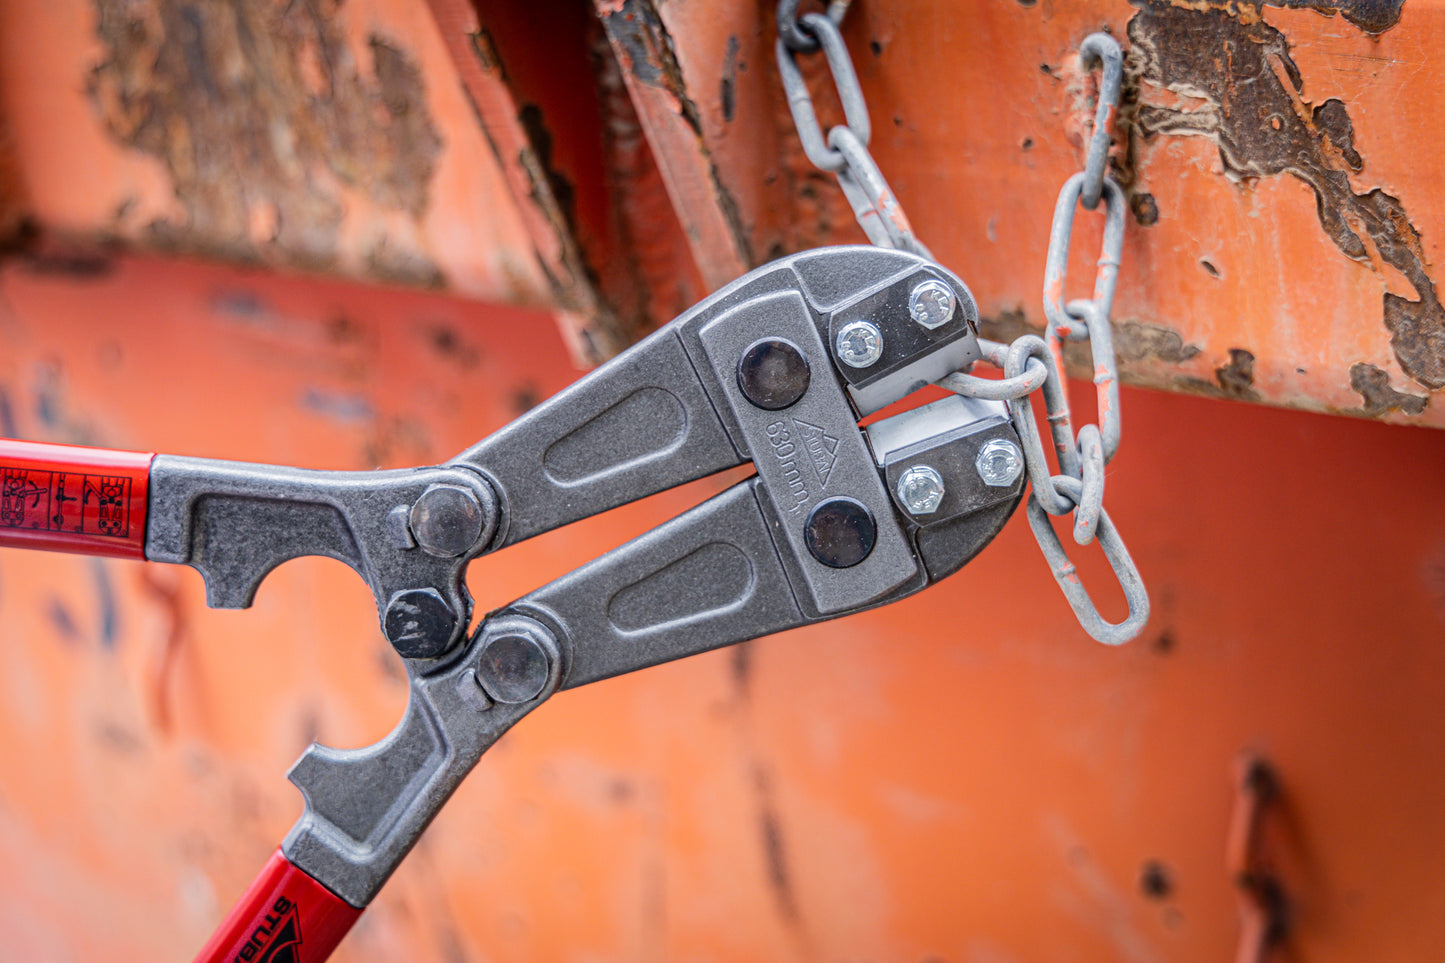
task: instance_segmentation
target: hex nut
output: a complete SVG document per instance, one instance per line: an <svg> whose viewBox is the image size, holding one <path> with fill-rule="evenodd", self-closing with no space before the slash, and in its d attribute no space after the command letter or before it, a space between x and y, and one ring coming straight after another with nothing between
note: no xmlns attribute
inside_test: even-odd
<svg viewBox="0 0 1445 963"><path fill-rule="evenodd" d="M1024 461L1020 450L1013 442L1006 439L995 438L983 445L978 454L975 463L978 474L985 485L992 487L1009 487L1022 475L1024 468Z"/></svg>
<svg viewBox="0 0 1445 963"><path fill-rule="evenodd" d="M949 286L940 280L930 279L917 284L910 293L909 302L909 310L912 320L930 330L938 328L953 318L957 301L955 294Z"/></svg>
<svg viewBox="0 0 1445 963"><path fill-rule="evenodd" d="M899 499L910 513L916 515L932 514L937 511L941 504L945 493L945 486L941 474L930 466L918 465L909 468L900 476L896 488Z"/></svg>
<svg viewBox="0 0 1445 963"><path fill-rule="evenodd" d="M881 357L883 349L882 335L878 327L867 321L859 320L850 322L842 327L838 332L835 343L835 350L838 357L844 364L854 368L866 368L876 363Z"/></svg>

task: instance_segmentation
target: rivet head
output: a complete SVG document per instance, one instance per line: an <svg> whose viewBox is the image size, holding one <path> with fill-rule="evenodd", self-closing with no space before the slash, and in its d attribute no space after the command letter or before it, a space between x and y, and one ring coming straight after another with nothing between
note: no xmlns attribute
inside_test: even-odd
<svg viewBox="0 0 1445 963"><path fill-rule="evenodd" d="M750 403L765 410L777 410L791 406L805 393L810 381L810 371L807 359L796 345L782 338L763 338L750 345L739 360L737 375L739 387Z"/></svg>
<svg viewBox="0 0 1445 963"><path fill-rule="evenodd" d="M910 467L900 476L896 488L899 499L910 513L917 515L931 514L937 511L946 492L942 476L933 467L919 465Z"/></svg>
<svg viewBox="0 0 1445 963"><path fill-rule="evenodd" d="M804 528L804 541L811 555L819 562L833 568L847 568L862 562L871 552L876 540L876 522L866 506L852 498L836 497L819 503L809 515Z"/></svg>
<svg viewBox="0 0 1445 963"><path fill-rule="evenodd" d="M881 358L883 347L882 334L876 326L867 321L857 320L844 325L838 332L835 343L835 348L838 358L846 365L856 368L865 368L874 364Z"/></svg>
<svg viewBox="0 0 1445 963"><path fill-rule="evenodd" d="M433 485L424 491L411 508L409 516L409 525L418 545L430 555L446 558L459 557L471 549L481 534L484 522L481 506L473 492L454 485Z"/></svg>
<svg viewBox="0 0 1445 963"><path fill-rule="evenodd" d="M985 485L992 487L1009 487L1021 476L1024 469L1023 457L1018 447L1012 442L1006 439L993 439L983 445L978 454L975 463L978 474Z"/></svg>
<svg viewBox="0 0 1445 963"><path fill-rule="evenodd" d="M956 306L956 298L952 288L940 280L930 279L917 284L911 291L909 299L909 310L912 320L927 329L936 329L952 319Z"/></svg>

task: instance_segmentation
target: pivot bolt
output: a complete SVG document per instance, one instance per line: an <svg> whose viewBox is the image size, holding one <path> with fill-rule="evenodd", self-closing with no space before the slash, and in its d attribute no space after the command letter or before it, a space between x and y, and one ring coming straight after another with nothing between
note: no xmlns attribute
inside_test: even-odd
<svg viewBox="0 0 1445 963"><path fill-rule="evenodd" d="M931 467L923 465L909 467L899 478L896 489L899 499L910 513L916 515L932 514L938 510L945 493L945 487L941 474Z"/></svg>
<svg viewBox="0 0 1445 963"><path fill-rule="evenodd" d="M737 376L739 387L753 405L766 410L777 410L791 406L805 393L810 381L810 369L806 358L800 349L790 341L777 337L761 339L750 345L739 360Z"/></svg>
<svg viewBox="0 0 1445 963"><path fill-rule="evenodd" d="M822 564L834 568L847 568L859 564L870 554L876 541L877 529L871 512L861 503L851 498L835 497L819 503L809 515L804 528L804 541L811 555Z"/></svg>
<svg viewBox="0 0 1445 963"><path fill-rule="evenodd" d="M1024 469L1023 457L1018 447L1008 439L996 439L988 441L980 450L975 461L977 471L984 484L991 487L1007 487L1013 484L1021 475Z"/></svg>
<svg viewBox="0 0 1445 963"><path fill-rule="evenodd" d="M482 507L474 494L463 487L451 485L433 485L424 491L411 508L409 516L409 524L416 541L426 553L437 557L448 558L459 557L471 549L481 535L484 525Z"/></svg>
<svg viewBox="0 0 1445 963"><path fill-rule="evenodd" d="M930 330L938 328L952 319L956 305L955 294L949 286L940 280L930 279L917 284L911 291L909 299L909 310L911 318L920 325Z"/></svg>
<svg viewBox="0 0 1445 963"><path fill-rule="evenodd" d="M541 635L545 630L532 620L518 618L508 620L482 650L476 668L477 682L492 699L502 704L518 704L531 701L544 691L551 673L551 657Z"/></svg>
<svg viewBox="0 0 1445 963"><path fill-rule="evenodd" d="M404 659L427 659L439 657L447 650L458 621L457 616L439 592L431 588L398 591L390 599L384 614L383 627L388 640Z"/></svg>
<svg viewBox="0 0 1445 963"><path fill-rule="evenodd" d="M839 359L852 368L866 368L876 363L882 355L883 341L880 330L870 322L860 320L851 322L842 327L837 334L835 346Z"/></svg>

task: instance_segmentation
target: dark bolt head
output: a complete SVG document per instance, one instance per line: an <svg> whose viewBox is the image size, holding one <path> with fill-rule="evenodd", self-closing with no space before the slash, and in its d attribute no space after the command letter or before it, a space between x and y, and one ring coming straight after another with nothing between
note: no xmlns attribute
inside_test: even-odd
<svg viewBox="0 0 1445 963"><path fill-rule="evenodd" d="M441 594L433 588L400 591L393 595L386 608L383 627L388 640L403 658L414 659L436 658L447 650L457 625L457 617Z"/></svg>
<svg viewBox="0 0 1445 963"><path fill-rule="evenodd" d="M541 641L525 631L503 631L482 650L476 670L477 681L496 702L511 704L527 702L540 694L546 685L550 674L550 658Z"/></svg>
<svg viewBox="0 0 1445 963"><path fill-rule="evenodd" d="M794 404L807 389L810 379L810 370L806 357L795 344L780 338L765 338L755 342L745 351L738 364L738 383L743 393L753 405L766 410L778 410Z"/></svg>
<svg viewBox="0 0 1445 963"><path fill-rule="evenodd" d="M474 494L463 487L451 485L434 485L423 492L412 507L409 516L410 528L417 542L427 553L437 557L450 558L461 556L471 549L481 535L485 522L482 507Z"/></svg>
<svg viewBox="0 0 1445 963"><path fill-rule="evenodd" d="M835 568L845 568L858 564L868 556L876 542L876 524L869 510L861 503L850 498L838 497L820 502L809 515L804 528L805 543L812 556L823 564Z"/></svg>

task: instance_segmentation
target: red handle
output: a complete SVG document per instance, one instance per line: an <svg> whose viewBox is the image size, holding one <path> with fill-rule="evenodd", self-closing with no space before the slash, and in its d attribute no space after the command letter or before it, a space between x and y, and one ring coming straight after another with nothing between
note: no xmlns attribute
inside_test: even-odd
<svg viewBox="0 0 1445 963"><path fill-rule="evenodd" d="M0 545L143 560L149 473L154 454L117 451L0 439Z"/></svg>
<svg viewBox="0 0 1445 963"><path fill-rule="evenodd" d="M326 960L362 913L289 862L278 848L219 929L196 956L194 963L318 963Z"/></svg>

